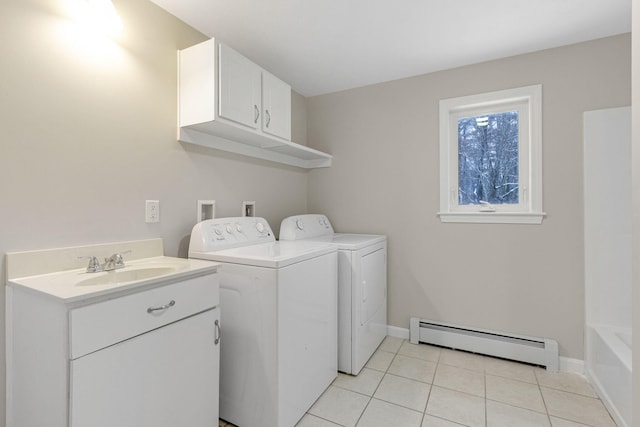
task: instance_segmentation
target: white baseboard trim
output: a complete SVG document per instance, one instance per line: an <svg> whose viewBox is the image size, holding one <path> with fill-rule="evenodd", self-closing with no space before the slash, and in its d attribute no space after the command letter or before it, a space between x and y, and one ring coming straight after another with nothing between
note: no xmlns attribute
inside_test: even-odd
<svg viewBox="0 0 640 427"><path fill-rule="evenodd" d="M584 375L585 373L585 367L584 360L564 357L561 356L559 359L559 371L561 372L576 373ZM387 328L387 335L399 338L405 339L409 339L409 329L388 325Z"/></svg>
<svg viewBox="0 0 640 427"><path fill-rule="evenodd" d="M408 328L404 328L393 326L387 325L387 335L394 337L405 339L409 339L409 330Z"/></svg>
<svg viewBox="0 0 640 427"><path fill-rule="evenodd" d="M559 371L564 372L575 373L585 375L585 365L584 360L570 358L564 357L559 357Z"/></svg>

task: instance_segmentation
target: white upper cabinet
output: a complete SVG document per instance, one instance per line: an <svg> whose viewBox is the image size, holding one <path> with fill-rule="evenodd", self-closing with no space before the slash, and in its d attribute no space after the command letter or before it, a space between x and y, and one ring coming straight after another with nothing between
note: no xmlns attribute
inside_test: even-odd
<svg viewBox="0 0 640 427"><path fill-rule="evenodd" d="M219 116L247 126L254 129L258 129L263 115L261 97L261 80L262 70L255 64L228 46L220 44L219 49L220 64L219 69L219 88L220 92L219 105L220 109ZM288 85L286 89L290 98L290 89Z"/></svg>
<svg viewBox="0 0 640 427"><path fill-rule="evenodd" d="M213 38L179 52L179 140L239 154L304 168L327 167L331 165L331 155L291 142L291 89L289 85L266 71L228 46L218 43Z"/></svg>
<svg viewBox="0 0 640 427"><path fill-rule="evenodd" d="M289 85L264 70L262 73L262 102L263 107L262 128L263 132L289 140L291 139L291 90Z"/></svg>

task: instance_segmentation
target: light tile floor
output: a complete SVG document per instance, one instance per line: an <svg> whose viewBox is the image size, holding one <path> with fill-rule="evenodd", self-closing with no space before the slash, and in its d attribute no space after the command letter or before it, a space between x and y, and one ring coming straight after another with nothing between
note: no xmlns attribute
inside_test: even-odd
<svg viewBox="0 0 640 427"><path fill-rule="evenodd" d="M582 426L603 427L615 426L613 420L584 377L577 374L564 373L550 374L543 369L524 364L422 344L416 345L395 337L387 337L357 377L341 374L295 427L412 427L578 427ZM219 427L235 427L222 420Z"/></svg>

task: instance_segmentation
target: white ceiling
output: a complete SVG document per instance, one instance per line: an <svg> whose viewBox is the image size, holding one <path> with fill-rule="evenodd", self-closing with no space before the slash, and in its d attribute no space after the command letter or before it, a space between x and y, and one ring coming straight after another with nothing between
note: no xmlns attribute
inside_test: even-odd
<svg viewBox="0 0 640 427"><path fill-rule="evenodd" d="M631 0L151 0L155 3L208 36L216 37L290 84L294 90L306 96L322 94L431 72L623 33L631 31Z"/></svg>

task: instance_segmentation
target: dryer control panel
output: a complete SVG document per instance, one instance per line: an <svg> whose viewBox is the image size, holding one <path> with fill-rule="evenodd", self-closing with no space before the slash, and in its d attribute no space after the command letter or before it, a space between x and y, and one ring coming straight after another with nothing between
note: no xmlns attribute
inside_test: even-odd
<svg viewBox="0 0 640 427"><path fill-rule="evenodd" d="M279 240L296 240L312 238L322 236L330 236L334 234L334 231L331 224L326 216L321 214L308 214L304 215L299 215L286 218L281 222Z"/></svg>
<svg viewBox="0 0 640 427"><path fill-rule="evenodd" d="M264 218L256 217L227 217L207 220L197 223L192 230L189 248L189 254L196 252L208 252L244 246L275 242L275 237L268 223Z"/></svg>

